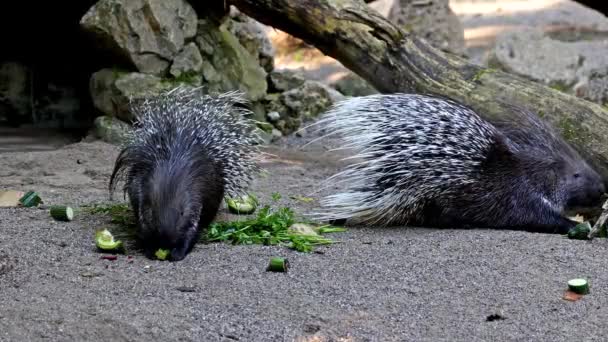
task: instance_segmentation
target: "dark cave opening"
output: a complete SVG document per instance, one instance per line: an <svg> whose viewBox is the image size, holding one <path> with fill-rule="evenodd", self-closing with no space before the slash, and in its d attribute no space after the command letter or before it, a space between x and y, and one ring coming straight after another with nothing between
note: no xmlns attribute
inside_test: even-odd
<svg viewBox="0 0 608 342"><path fill-rule="evenodd" d="M89 81L92 73L113 63L111 56L103 55L96 47L96 42L80 28L80 20L96 1L91 0L50 2L36 1L3 2L0 6L0 41L2 45L0 52L0 127L19 129L51 129L80 137L86 135L98 113L93 105L89 89Z"/></svg>

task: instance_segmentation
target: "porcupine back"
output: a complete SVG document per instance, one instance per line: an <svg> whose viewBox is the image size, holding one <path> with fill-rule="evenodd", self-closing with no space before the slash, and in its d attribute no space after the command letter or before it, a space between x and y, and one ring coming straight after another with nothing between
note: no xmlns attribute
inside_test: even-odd
<svg viewBox="0 0 608 342"><path fill-rule="evenodd" d="M351 164L325 182L326 186L337 186L338 192L321 199L322 210L312 214L312 218L322 220L345 219L356 223L382 225L400 225L455 226L482 225L492 227L508 227L542 231L556 229L563 232L572 223L560 215L565 206L591 202L605 190L598 174L544 122L529 112L514 107L520 123L503 122L495 126L484 120L470 108L446 98L417 94L380 94L349 99L336 104L314 125L340 137L345 142L338 149L352 150Z"/></svg>
<svg viewBox="0 0 608 342"><path fill-rule="evenodd" d="M110 192L114 191L119 180L124 180L124 192L128 194L138 223L140 239L148 246L148 252L156 248L173 246L184 240L191 248L192 240L197 238L200 229L209 224L216 214L224 195L238 196L243 194L258 167L254 160L259 140L247 115L252 113L241 105L246 102L240 92L228 92L214 96L202 94L198 88L179 87L159 94L138 99L132 102L131 109L136 119L127 141L118 157L110 182Z"/></svg>

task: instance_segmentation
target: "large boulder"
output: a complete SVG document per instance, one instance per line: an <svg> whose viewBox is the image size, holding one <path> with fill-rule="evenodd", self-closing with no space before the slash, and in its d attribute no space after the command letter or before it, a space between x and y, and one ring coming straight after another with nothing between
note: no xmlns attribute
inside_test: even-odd
<svg viewBox="0 0 608 342"><path fill-rule="evenodd" d="M197 27L197 16L193 8L184 0L100 0L81 18L81 26L88 32L107 50L126 59L134 65L139 72L160 75L164 75L170 67L170 62L183 48L187 40L195 36Z"/></svg>
<svg viewBox="0 0 608 342"><path fill-rule="evenodd" d="M202 74L203 82L209 91L218 92L237 90L244 91L250 101L258 101L266 95L267 88L266 73L255 58L224 25L212 20L199 20L198 29L195 41L202 55Z"/></svg>
<svg viewBox="0 0 608 342"><path fill-rule="evenodd" d="M389 12L388 19L408 31L425 40L435 47L443 50L462 55L465 51L464 32L463 27L455 13L450 9L449 0L396 0Z"/></svg>
<svg viewBox="0 0 608 342"><path fill-rule="evenodd" d="M160 91L169 89L176 85L165 81L159 77L147 74L132 72L124 72L111 69L102 69L92 75L90 82L90 92L93 103L96 109L107 116L116 117L128 122L133 121L133 116L130 110L129 105L131 98L136 98L140 96L156 93Z"/></svg>
<svg viewBox="0 0 608 342"><path fill-rule="evenodd" d="M273 125L283 135L287 135L296 131L301 127L303 123L316 117L331 106L335 102L344 99L343 95L334 89L320 82L308 80L304 80L300 74L291 70L272 71L269 77L273 86L272 89L278 91L266 95L262 102L264 104L267 114L265 119Z"/></svg>
<svg viewBox="0 0 608 342"><path fill-rule="evenodd" d="M274 58L275 50L268 36L266 26L247 16L241 13L232 6L230 14L231 20L226 22L229 31L235 35L239 41L248 52L258 60L260 65L264 68L266 72L271 72L274 68Z"/></svg>
<svg viewBox="0 0 608 342"><path fill-rule="evenodd" d="M559 90L574 94L593 101L604 103L606 96L606 75L608 68L608 34L603 32L589 33L584 37L573 35L569 31L548 33L536 28L531 28L502 34L498 37L495 48L490 55L487 62L489 66L517 74L553 87Z"/></svg>

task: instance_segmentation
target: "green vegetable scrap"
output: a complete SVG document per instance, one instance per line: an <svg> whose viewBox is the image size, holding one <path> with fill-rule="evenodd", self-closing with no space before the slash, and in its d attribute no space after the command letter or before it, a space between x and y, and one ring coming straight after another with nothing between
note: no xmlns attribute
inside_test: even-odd
<svg viewBox="0 0 608 342"><path fill-rule="evenodd" d="M589 222L587 221L577 225L568 231L568 238L573 239L579 239L584 240L588 239L588 235L591 230L591 226Z"/></svg>
<svg viewBox="0 0 608 342"><path fill-rule="evenodd" d="M276 257L272 257L270 261L268 266L267 271L280 272L287 272L287 271L289 267L289 263L287 259L286 258Z"/></svg>
<svg viewBox="0 0 608 342"><path fill-rule="evenodd" d="M160 260L166 260L170 253L170 251L166 249L158 249L155 253L156 258Z"/></svg>
<svg viewBox="0 0 608 342"><path fill-rule="evenodd" d="M115 240L111 232L106 228L100 229L96 231L95 241L98 248L103 251L110 251L119 252L123 251L124 246L121 240Z"/></svg>
<svg viewBox="0 0 608 342"><path fill-rule="evenodd" d="M22 206L27 207L33 207L43 203L42 199L40 197L36 192L32 191L28 191L27 193L22 196L19 200L19 202Z"/></svg>
<svg viewBox="0 0 608 342"><path fill-rule="evenodd" d="M252 214L256 209L259 203L257 199L254 195L249 194L247 195L241 196L238 198L226 198L225 200L230 212L237 214L241 214L245 215Z"/></svg>
<svg viewBox="0 0 608 342"><path fill-rule="evenodd" d="M286 245L295 250L301 252L311 252L314 246L331 244L336 242L317 234L303 234L289 229L295 222L293 210L283 207L273 210L267 205L259 210L257 217L249 219L229 222L214 222L208 228L206 237L207 241L222 241L240 245L247 244L280 245ZM334 232L343 231L342 229L323 226L317 231Z"/></svg>
<svg viewBox="0 0 608 342"><path fill-rule="evenodd" d="M571 291L575 293L584 295L589 293L589 286L587 280L580 278L575 278L577 279L572 279L568 281L568 286L570 290Z"/></svg>
<svg viewBox="0 0 608 342"><path fill-rule="evenodd" d="M72 208L68 206L52 206L50 209L50 214L54 219L62 221L70 221L72 220L74 216L74 212Z"/></svg>

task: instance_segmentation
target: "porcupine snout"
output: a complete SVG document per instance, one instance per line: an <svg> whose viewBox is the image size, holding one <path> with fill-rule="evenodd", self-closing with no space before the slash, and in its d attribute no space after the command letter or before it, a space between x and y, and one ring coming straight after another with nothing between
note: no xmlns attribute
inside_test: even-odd
<svg viewBox="0 0 608 342"><path fill-rule="evenodd" d="M176 172L172 172L160 164L149 179L142 192L140 218L140 222L142 229L142 237L145 243L146 254L152 254L159 248L171 250L171 260L181 260L192 248L198 237L199 231L198 226L202 207L200 194L204 191L203 187L204 183L194 179L180 168Z"/></svg>

